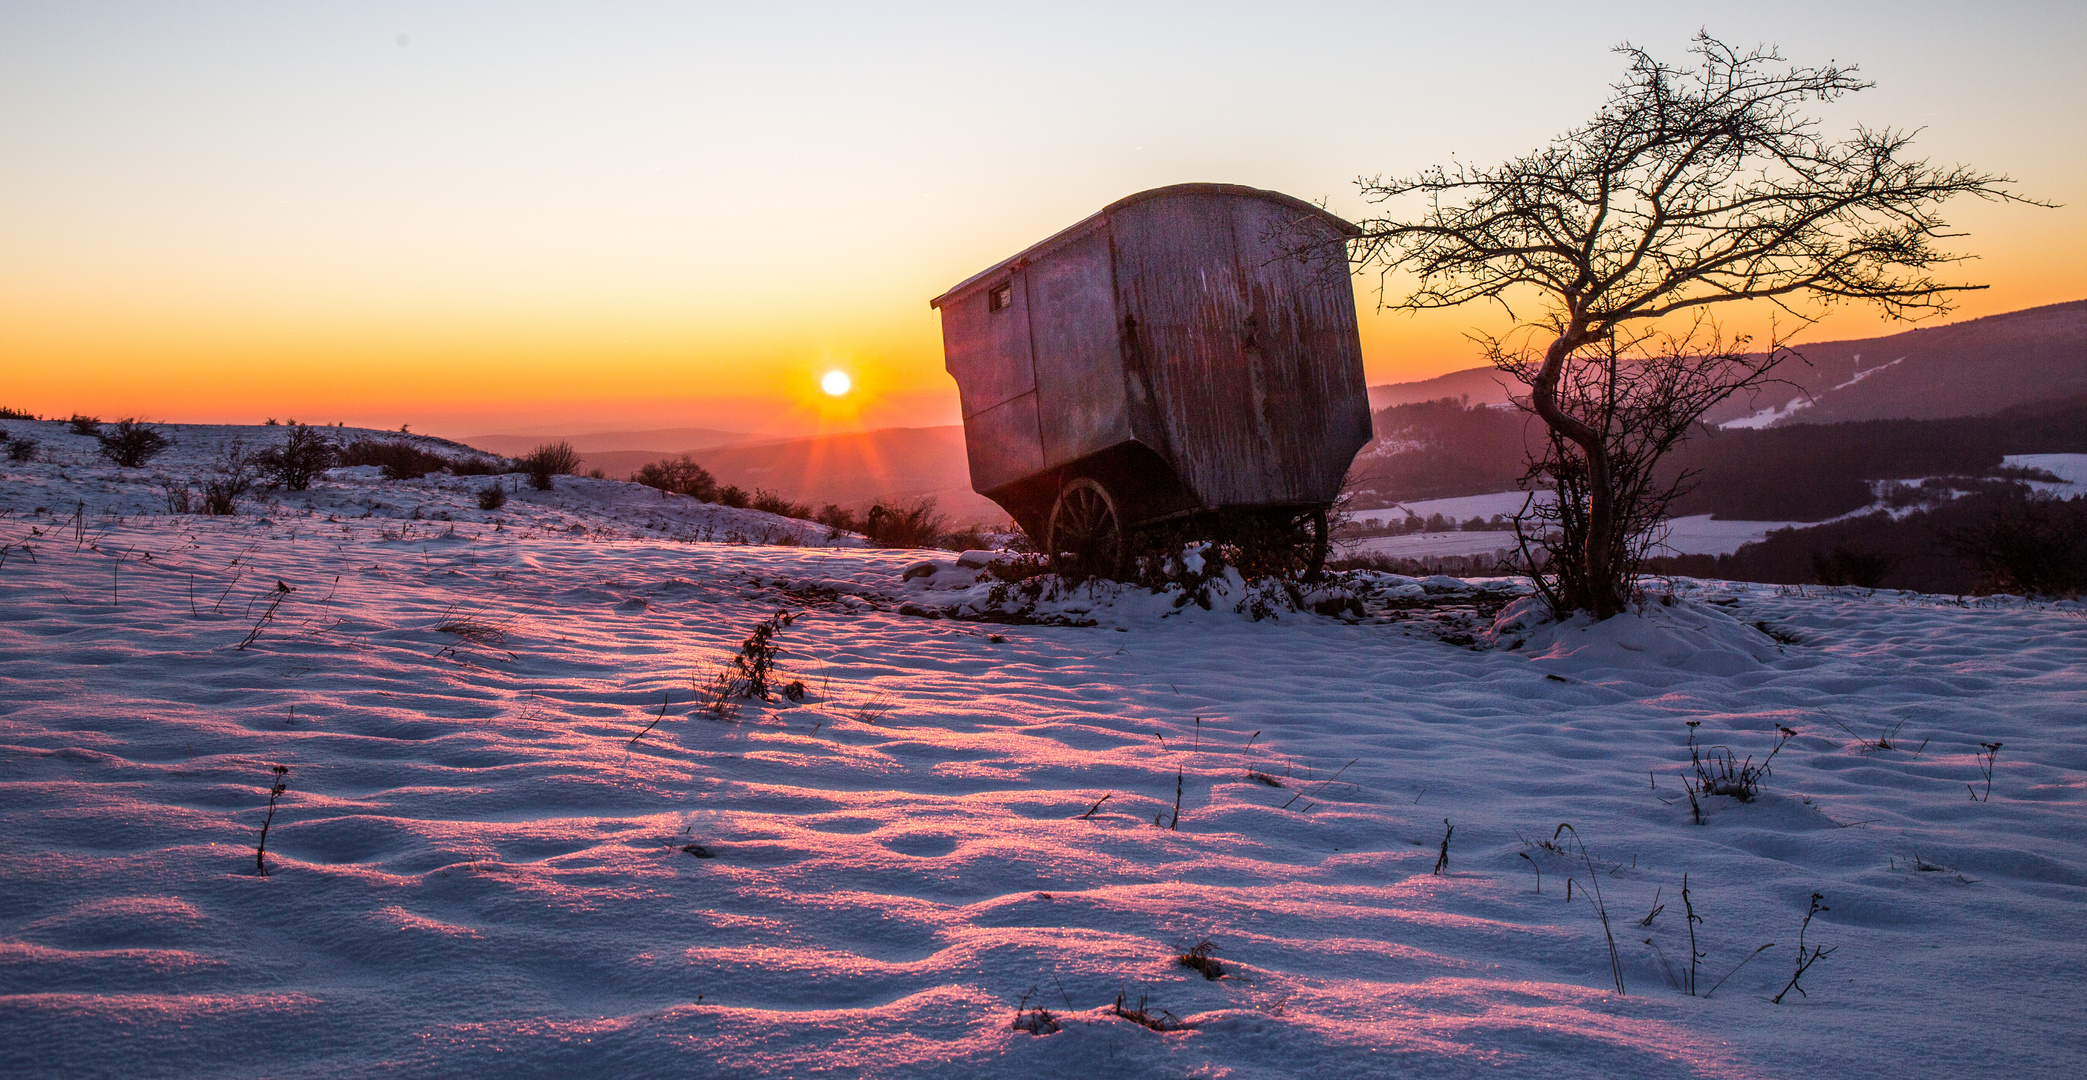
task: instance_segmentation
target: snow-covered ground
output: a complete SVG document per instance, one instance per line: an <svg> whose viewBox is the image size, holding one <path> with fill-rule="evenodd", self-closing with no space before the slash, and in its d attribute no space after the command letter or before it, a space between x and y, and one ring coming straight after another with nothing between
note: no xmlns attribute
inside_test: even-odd
<svg viewBox="0 0 2087 1080"><path fill-rule="evenodd" d="M1458 556L1504 553L1515 548L1512 532L1467 532L1459 530L1365 538L1342 544L1342 553L1379 553L1395 557ZM1716 520L1706 513L1672 519L1658 554L1731 554L1744 544L1758 541L1776 529L1805 526L1800 522ZM1503 514L1511 516L1525 508L1527 492L1512 491L1415 502L1392 508L1357 511L1351 515L1358 523L1381 524L1403 521L1410 514L1426 519L1438 513L1458 521Z"/></svg>
<svg viewBox="0 0 2087 1080"><path fill-rule="evenodd" d="M2010 455L2004 458L2006 465L2043 470L2059 477L2062 483L2054 484L2047 481L2031 482L2034 487L2068 498L2087 492L2087 454L2033 454L2029 455Z"/></svg>
<svg viewBox="0 0 2087 1080"><path fill-rule="evenodd" d="M1809 527L1819 522L1720 520L1704 513L1669 520L1665 537L1655 550L1659 554L1730 555L1746 544L1759 541L1777 529ZM1459 530L1362 539L1342 544L1343 554L1378 553L1394 557L1457 556L1507 553L1514 548L1511 532L1466 532ZM1398 523L1411 514L1425 519L1437 514L1459 521L1499 514L1513 515L1524 508L1527 492L1511 491L1415 502L1396 507L1357 511L1350 516L1362 524ZM2062 482L2030 481L2031 488L2068 499L2087 492L2087 454L2008 455L2003 461L2009 465L2043 470L2060 477ZM1887 507L1881 502L1840 516L1846 518L1861 516ZM1892 512L1902 515L1913 512L1918 506L1904 506ZM1918 479L1903 482L1918 485Z"/></svg>
<svg viewBox="0 0 2087 1080"><path fill-rule="evenodd" d="M455 524L741 543L796 543L835 546L859 546L861 538L810 522L672 496L631 483L576 476L556 477L551 492L536 491L518 473L500 477L439 473L413 480L387 481L375 465L333 469L302 492L259 488L240 502L240 513L271 517L323 515L327 521L373 518L435 523L400 527L417 536ZM167 514L170 489L198 487L235 440L249 453L281 445L291 429L279 426L155 425L172 445L140 468L119 468L104 460L95 437L76 433L60 421L0 421L8 437L37 440L34 461L0 461L0 517L86 514L90 518ZM482 452L440 439L364 429L316 428L338 444L362 438L403 442L451 458L487 458ZM494 510L480 509L479 494L492 485L507 491L506 504Z"/></svg>
<svg viewBox="0 0 2087 1080"><path fill-rule="evenodd" d="M565 486L498 524L464 517L442 481L329 480L309 510L287 497L235 519L102 512L95 467L1 464L0 571L0 1070L11 1076L1295 1076L1880 1077L2074 1074L2087 1056L2077 986L2087 963L2087 615L2079 605L1680 581L1671 602L1598 625L1539 626L1516 600L1475 648L1436 641L1399 621L1155 604L1130 590L1071 590L1052 603L1098 616L1093 626L1014 625L908 615L984 587L950 555L661 540L632 514L654 495ZM777 616L779 682L802 681L806 698L705 709L701 690L757 626ZM1690 734L1757 762L1792 728L1755 800L1707 796L1697 825L1682 785ZM1485 594L1453 580L1367 579L1414 604ZM1824 896L1802 942L1829 950L1779 1006L1812 894ZM1176 959L1207 939L1224 970L1211 981ZM1118 999L1174 1028L1157 1032L1112 1014ZM256 874L254 846L266 822L268 876ZM1980 744L1999 743L1987 796ZM400 521L415 505L459 520ZM277 764L288 787L267 816Z"/></svg>

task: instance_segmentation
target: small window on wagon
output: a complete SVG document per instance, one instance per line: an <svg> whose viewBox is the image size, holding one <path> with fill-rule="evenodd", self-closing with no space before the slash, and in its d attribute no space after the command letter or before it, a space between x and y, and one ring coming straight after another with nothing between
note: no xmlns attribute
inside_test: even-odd
<svg viewBox="0 0 2087 1080"><path fill-rule="evenodd" d="M1012 301L1012 285L1010 281L995 287L988 292L988 307L990 312L997 312L1011 307Z"/></svg>

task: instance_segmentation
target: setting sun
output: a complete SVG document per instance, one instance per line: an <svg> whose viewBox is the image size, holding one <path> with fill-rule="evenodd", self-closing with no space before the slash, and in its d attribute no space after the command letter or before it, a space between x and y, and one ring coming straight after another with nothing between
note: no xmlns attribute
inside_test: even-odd
<svg viewBox="0 0 2087 1080"><path fill-rule="evenodd" d="M836 397L844 396L849 392L852 386L852 380L846 372L835 370L825 374L821 381L821 387L826 394Z"/></svg>

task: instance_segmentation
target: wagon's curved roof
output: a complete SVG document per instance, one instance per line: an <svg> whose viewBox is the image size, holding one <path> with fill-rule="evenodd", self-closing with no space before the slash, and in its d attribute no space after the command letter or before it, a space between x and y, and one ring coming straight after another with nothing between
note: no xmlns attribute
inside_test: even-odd
<svg viewBox="0 0 2087 1080"><path fill-rule="evenodd" d="M1146 190L1112 202L1100 211L968 278L928 302L933 309L951 299L968 292L1011 267L1031 261L1066 242L1085 234L1105 221L1112 213L1148 200L1186 195L1229 195L1261 199L1308 216L1324 220L1346 236L1353 237L1361 234L1360 228L1319 206L1280 192L1241 185L1214 183L1183 183Z"/></svg>

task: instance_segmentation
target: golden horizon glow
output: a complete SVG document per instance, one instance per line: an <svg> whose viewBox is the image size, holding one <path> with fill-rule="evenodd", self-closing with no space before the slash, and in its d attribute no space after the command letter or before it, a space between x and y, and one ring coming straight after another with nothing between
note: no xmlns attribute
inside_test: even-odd
<svg viewBox="0 0 2087 1080"><path fill-rule="evenodd" d="M705 6L521 10L501 16L443 3L407 11L288 6L259 21L247 9L210 3L139 9L113 23L89 5L15 5L0 18L0 249L0 407L249 424L285 415L458 434L697 427L771 435L958 422L931 296L1133 191L1184 181L1244 182L1311 199L1352 220L1370 216L1350 178L1523 153L1590 116L1621 69L1609 48L1625 38L1678 60L1701 17L1684 9L1531 9L1481 25L1441 5L1332 4L1286 20L1221 5L1112 12L1119 33L1095 40L1081 12L984 9L957 21L931 12L832 6L813 20L756 7L726 17ZM1734 41L1777 41L1794 62L1855 61L1877 86L1831 108L1825 126L1921 125L1916 151L2018 176L2022 193L2064 204L2058 211L1980 203L1946 206L1951 249L1979 257L1955 276L1994 287L1962 296L1956 320L2087 297L2087 274L2073 254L2087 230L2087 142L2050 138L2087 110L2066 44L2087 34L2087 15L2061 4L2004 18L1940 7L1911 22L1852 5L1811 12L1798 30L1775 9L1723 8L1710 30ZM1505 331L1507 315L1484 305L1412 315L1377 311L1377 280L1355 282L1366 373L1371 385L1429 378L1482 363L1467 333ZM1395 68L1316 63L1327 32L1450 41L1486 34L1490 77L1472 81L1461 49L1421 50ZM1001 75L1076 53L1110 76L1007 86ZM1809 341L1878 336L1905 328L1848 307L1806 332ZM1735 311L1728 329L1760 333L1766 319ZM842 396L818 385L831 370L851 379Z"/></svg>

